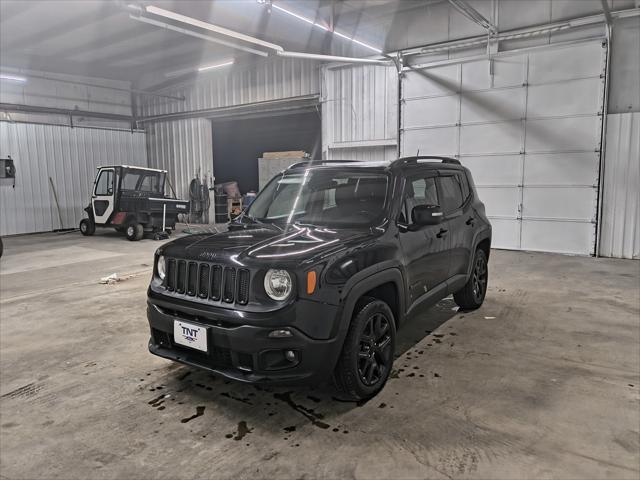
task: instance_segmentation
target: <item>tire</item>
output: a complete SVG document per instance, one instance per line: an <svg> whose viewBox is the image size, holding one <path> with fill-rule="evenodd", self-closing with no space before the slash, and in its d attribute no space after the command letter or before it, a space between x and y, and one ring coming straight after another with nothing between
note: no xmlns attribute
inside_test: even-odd
<svg viewBox="0 0 640 480"><path fill-rule="evenodd" d="M95 232L95 223L90 219L82 219L79 226L80 232L85 236L92 236Z"/></svg>
<svg viewBox="0 0 640 480"><path fill-rule="evenodd" d="M143 226L136 221L132 219L127 225L125 232L127 239L131 241L137 241L143 238L144 232Z"/></svg>
<svg viewBox="0 0 640 480"><path fill-rule="evenodd" d="M394 319L392 311L386 303L375 298L365 297L356 306L356 312L352 320L339 358L334 373L334 383L346 399L358 401L368 399L376 395L384 386L389 376L393 364L396 332Z"/></svg>
<svg viewBox="0 0 640 480"><path fill-rule="evenodd" d="M472 271L469 279L465 286L453 295L457 305L464 310L473 310L479 308L483 303L486 293L488 282L488 267L486 254L483 249L478 248L475 253L473 261Z"/></svg>

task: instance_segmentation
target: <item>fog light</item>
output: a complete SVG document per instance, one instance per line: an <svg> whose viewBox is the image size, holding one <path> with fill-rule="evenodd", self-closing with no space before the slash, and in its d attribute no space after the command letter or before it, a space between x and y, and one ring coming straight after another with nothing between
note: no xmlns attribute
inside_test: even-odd
<svg viewBox="0 0 640 480"><path fill-rule="evenodd" d="M297 360L297 356L295 352L291 350L287 350L286 352L285 350L285 357L288 361L293 362L294 362Z"/></svg>
<svg viewBox="0 0 640 480"><path fill-rule="evenodd" d="M287 329L278 329L280 330L275 330L271 331L268 335L268 337L273 338L283 338L292 337L293 335L291 331Z"/></svg>

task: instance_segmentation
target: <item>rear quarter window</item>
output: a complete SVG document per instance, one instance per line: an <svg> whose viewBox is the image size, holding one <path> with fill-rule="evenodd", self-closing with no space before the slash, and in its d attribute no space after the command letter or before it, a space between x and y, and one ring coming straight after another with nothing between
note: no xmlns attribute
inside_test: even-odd
<svg viewBox="0 0 640 480"><path fill-rule="evenodd" d="M439 177L438 178L439 194L441 207L445 215L453 212L462 206L464 200L460 183L459 176L455 174Z"/></svg>

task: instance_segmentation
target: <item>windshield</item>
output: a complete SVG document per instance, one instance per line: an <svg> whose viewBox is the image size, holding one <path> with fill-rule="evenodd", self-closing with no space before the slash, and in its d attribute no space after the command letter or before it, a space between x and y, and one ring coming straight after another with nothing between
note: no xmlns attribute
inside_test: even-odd
<svg viewBox="0 0 640 480"><path fill-rule="evenodd" d="M383 216L388 184L388 175L368 172L340 172L324 170L309 170L295 173L285 172L272 180L260 193L248 209L247 216L258 221L306 224L328 226L352 225L357 226L372 225Z"/></svg>
<svg viewBox="0 0 640 480"><path fill-rule="evenodd" d="M124 170L121 187L122 190L130 190L148 192L159 194L162 194L164 190L164 181L163 174L159 172L136 170L127 169L129 170Z"/></svg>

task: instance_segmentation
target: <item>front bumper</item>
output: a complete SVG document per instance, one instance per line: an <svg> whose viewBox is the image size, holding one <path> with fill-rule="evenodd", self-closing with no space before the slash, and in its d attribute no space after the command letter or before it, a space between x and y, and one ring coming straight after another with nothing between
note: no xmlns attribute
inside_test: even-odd
<svg viewBox="0 0 640 480"><path fill-rule="evenodd" d="M239 323L237 316L220 312L213 313L201 310L187 309L149 297L147 308L147 315L151 331L149 351L158 356L203 369L228 378L247 383L276 384L315 383L326 380L334 369L346 332L340 327L332 338L315 340L289 321L295 311L267 313L251 317L251 324ZM176 344L173 336L174 320L181 320L206 326L209 351L204 352ZM293 336L282 338L270 338L269 333L278 329L288 329ZM296 360L292 362L286 359L284 353L287 349L296 352ZM337 307L325 306L330 309L324 314L337 316Z"/></svg>

